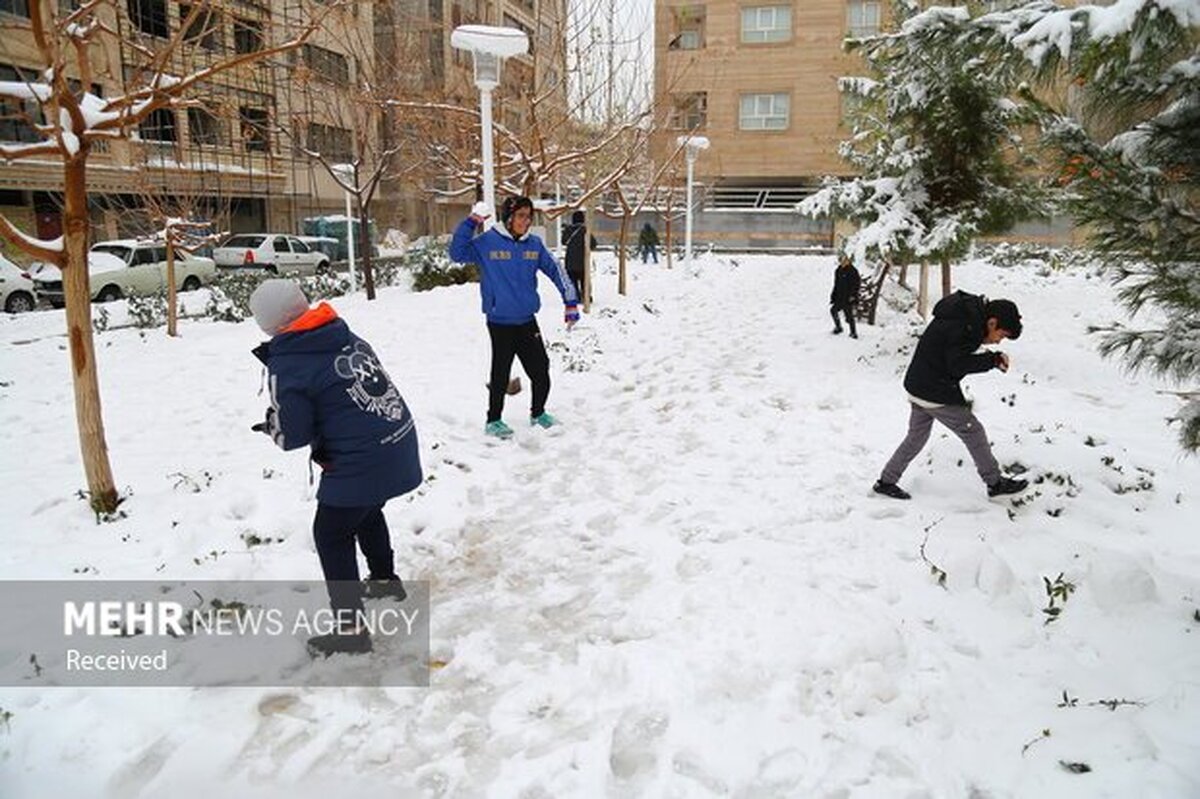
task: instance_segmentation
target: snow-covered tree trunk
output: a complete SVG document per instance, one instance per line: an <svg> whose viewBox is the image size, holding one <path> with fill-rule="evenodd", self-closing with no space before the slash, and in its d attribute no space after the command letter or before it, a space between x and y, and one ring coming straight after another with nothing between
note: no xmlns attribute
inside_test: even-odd
<svg viewBox="0 0 1200 799"><path fill-rule="evenodd" d="M167 289L167 332L170 337L178 336L177 325L177 298L174 242L171 228L168 225L166 240L166 250L167 264L166 269Z"/></svg>
<svg viewBox="0 0 1200 799"><path fill-rule="evenodd" d="M86 186L86 146L76 157L67 161L64 168L64 198L63 217L65 261L60 264L63 281L65 312L76 416L81 457L87 483L90 505L98 514L116 511L119 498L110 464L104 428L90 309L91 293L87 260L89 225Z"/></svg>
<svg viewBox="0 0 1200 799"><path fill-rule="evenodd" d="M919 317L927 321L929 317L929 263L923 260L920 264L919 271L918 300L917 308Z"/></svg>

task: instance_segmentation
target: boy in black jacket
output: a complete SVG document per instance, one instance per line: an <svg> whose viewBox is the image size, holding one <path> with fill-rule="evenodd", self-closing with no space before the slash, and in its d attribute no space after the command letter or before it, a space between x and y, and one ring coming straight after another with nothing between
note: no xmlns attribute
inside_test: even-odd
<svg viewBox="0 0 1200 799"><path fill-rule="evenodd" d="M996 344L1007 338L1015 340L1021 335L1022 325L1017 306L1009 300L991 300L959 291L940 300L934 307L933 320L922 334L903 382L910 399L910 417L908 434L887 463L873 489L877 493L897 499L909 499L910 495L897 484L905 469L927 443L934 419L946 426L964 442L991 497L1021 492L1027 485L1027 481L1002 476L985 431L962 393L959 382L965 375L997 369L1008 372L1009 357L1000 351L976 352L982 344Z"/></svg>
<svg viewBox="0 0 1200 799"><path fill-rule="evenodd" d="M830 311L834 324L833 334L841 334L842 328L839 317L839 312L844 313L850 330L850 338L857 338L856 325L854 315L857 298L861 282L860 275L848 256L843 255L839 259L839 263L835 271L835 279L830 299L831 307Z"/></svg>

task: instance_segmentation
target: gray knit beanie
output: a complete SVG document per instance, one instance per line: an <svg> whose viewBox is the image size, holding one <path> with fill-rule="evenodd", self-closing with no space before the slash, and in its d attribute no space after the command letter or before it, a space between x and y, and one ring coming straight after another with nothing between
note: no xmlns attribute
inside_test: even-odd
<svg viewBox="0 0 1200 799"><path fill-rule="evenodd" d="M260 284L251 295L249 305L256 321L263 331L272 336L304 314L309 308L308 302L296 281L288 279L269 279Z"/></svg>

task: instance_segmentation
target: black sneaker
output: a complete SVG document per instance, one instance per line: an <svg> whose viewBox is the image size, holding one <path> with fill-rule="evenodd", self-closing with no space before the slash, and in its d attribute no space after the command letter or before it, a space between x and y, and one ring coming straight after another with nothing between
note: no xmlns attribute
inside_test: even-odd
<svg viewBox="0 0 1200 799"><path fill-rule="evenodd" d="M874 492L891 498L905 500L911 499L911 495L896 484L884 482L880 480L874 484L873 489Z"/></svg>
<svg viewBox="0 0 1200 799"><path fill-rule="evenodd" d="M837 335L842 333L843 331L841 327L837 327L831 331L833 335Z"/></svg>
<svg viewBox="0 0 1200 799"><path fill-rule="evenodd" d="M313 637L307 640L307 651L312 658L327 657L333 654L343 653L350 654L363 654L370 653L373 649L370 635L364 631L353 633L332 633Z"/></svg>
<svg viewBox="0 0 1200 799"><path fill-rule="evenodd" d="M363 584L363 594L366 598L373 599L391 598L398 602L403 602L407 596L406 590L400 578L394 574L386 577L368 577Z"/></svg>
<svg viewBox="0 0 1200 799"><path fill-rule="evenodd" d="M988 486L987 490L989 497L994 497L1018 493L1024 490L1028 485L1028 481L1023 479L1015 479L1007 477L1001 477L998 481Z"/></svg>
<svg viewBox="0 0 1200 799"><path fill-rule="evenodd" d="M857 333L855 332L851 332L848 336L852 339L857 339L858 337Z"/></svg>

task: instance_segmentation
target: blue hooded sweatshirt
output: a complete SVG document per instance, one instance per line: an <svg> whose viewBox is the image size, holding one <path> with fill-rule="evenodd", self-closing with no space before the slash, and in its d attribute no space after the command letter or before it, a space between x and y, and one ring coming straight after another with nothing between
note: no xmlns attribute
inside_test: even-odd
<svg viewBox="0 0 1200 799"><path fill-rule="evenodd" d="M449 248L451 260L460 263L474 263L480 266L482 309L491 325L522 325L532 320L540 307L536 275L539 270L552 280L567 306L577 304L578 300L573 286L561 266L547 250L539 236L528 234L517 240L500 224L475 237L475 223L468 217L455 229Z"/></svg>
<svg viewBox="0 0 1200 799"><path fill-rule="evenodd" d="M268 367L271 402L267 431L284 451L310 445L313 459L323 468L317 500L334 507L373 507L414 489L422 482L417 435L412 415L367 342L355 336L329 305L322 303L253 352Z"/></svg>

